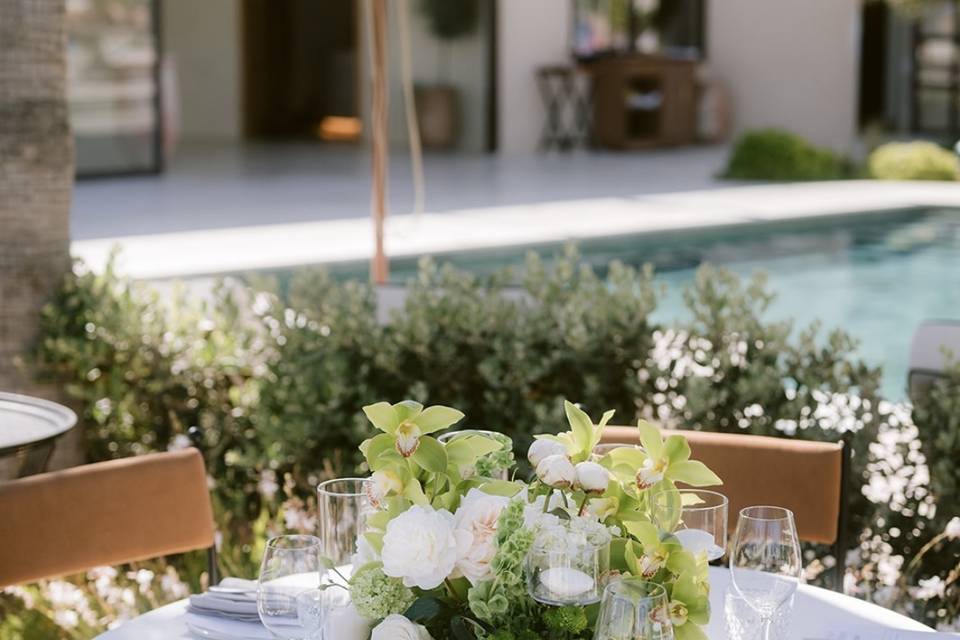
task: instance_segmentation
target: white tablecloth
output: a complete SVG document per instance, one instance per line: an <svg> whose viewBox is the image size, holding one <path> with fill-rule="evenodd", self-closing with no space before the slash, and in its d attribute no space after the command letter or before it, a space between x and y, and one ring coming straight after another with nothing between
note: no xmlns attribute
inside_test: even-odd
<svg viewBox="0 0 960 640"><path fill-rule="evenodd" d="M802 584L797 593L793 615L790 640L857 640L858 635L839 635L843 632L858 632L860 640L897 640L896 635L882 632L894 630L932 631L920 623L878 606L830 591ZM100 636L100 640L171 640L191 638L184 623L187 600L182 600L155 610ZM729 571L724 568L710 568L712 617L706 632L710 640L724 640L723 621L723 599L729 584Z"/></svg>

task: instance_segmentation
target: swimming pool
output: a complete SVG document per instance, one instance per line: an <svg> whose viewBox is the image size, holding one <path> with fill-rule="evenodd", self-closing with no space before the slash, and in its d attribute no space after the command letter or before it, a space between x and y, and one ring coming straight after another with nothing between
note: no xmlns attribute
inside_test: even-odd
<svg viewBox="0 0 960 640"><path fill-rule="evenodd" d="M768 273L768 288L777 295L767 314L770 320L793 320L795 330L819 319L825 331L840 327L860 340L859 354L867 363L884 367L883 394L892 400L904 398L910 341L917 324L926 319L960 319L960 209L913 209L731 227L711 228L611 238L579 244L584 258L601 269L613 258L632 265L653 264L659 281L667 283L667 292L654 314L656 320L669 321L685 316L681 290L692 281L697 267L704 263L722 265L745 277L759 270ZM479 253L438 256L439 261L448 261L473 271L488 271L503 265L520 265L528 248ZM406 260L393 263L392 280L403 281L413 273L416 261ZM556 245L531 248L547 256L556 252Z"/></svg>

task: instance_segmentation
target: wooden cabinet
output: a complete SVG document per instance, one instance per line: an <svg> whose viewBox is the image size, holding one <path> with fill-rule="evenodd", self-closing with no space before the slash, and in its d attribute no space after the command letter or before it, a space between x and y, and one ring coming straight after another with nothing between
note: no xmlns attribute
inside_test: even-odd
<svg viewBox="0 0 960 640"><path fill-rule="evenodd" d="M657 56L619 56L598 60L585 65L592 77L593 91L592 126L591 138L596 146L620 149L632 149L689 144L695 142L696 120L696 61Z"/></svg>

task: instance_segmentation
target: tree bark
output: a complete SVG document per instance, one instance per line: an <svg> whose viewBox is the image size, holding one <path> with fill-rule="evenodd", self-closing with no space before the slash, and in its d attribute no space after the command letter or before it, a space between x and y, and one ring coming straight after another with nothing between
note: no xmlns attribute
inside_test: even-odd
<svg viewBox="0 0 960 640"><path fill-rule="evenodd" d="M0 389L38 393L28 371L15 364L15 360L31 348L38 335L39 313L60 285L69 267L69 216L74 170L74 158L66 98L65 0L0 0Z"/></svg>

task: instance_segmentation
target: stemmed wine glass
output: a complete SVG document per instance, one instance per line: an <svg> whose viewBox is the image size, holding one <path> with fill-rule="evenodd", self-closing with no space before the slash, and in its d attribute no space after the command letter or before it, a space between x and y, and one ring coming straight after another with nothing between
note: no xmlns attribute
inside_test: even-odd
<svg viewBox="0 0 960 640"><path fill-rule="evenodd" d="M285 535L272 538L267 542L260 570L257 593L257 604L259 616L264 626L274 637L286 640L300 640L307 637L310 630L304 625L299 611L298 598L301 594L319 588L321 567L320 552L321 541L314 536L298 535Z"/></svg>
<svg viewBox="0 0 960 640"><path fill-rule="evenodd" d="M770 640L771 623L777 611L797 591L802 571L801 551L793 513L785 508L769 506L754 506L741 509L734 539L733 548L730 558L731 579L735 588L747 604L760 615L765 640Z"/></svg>

